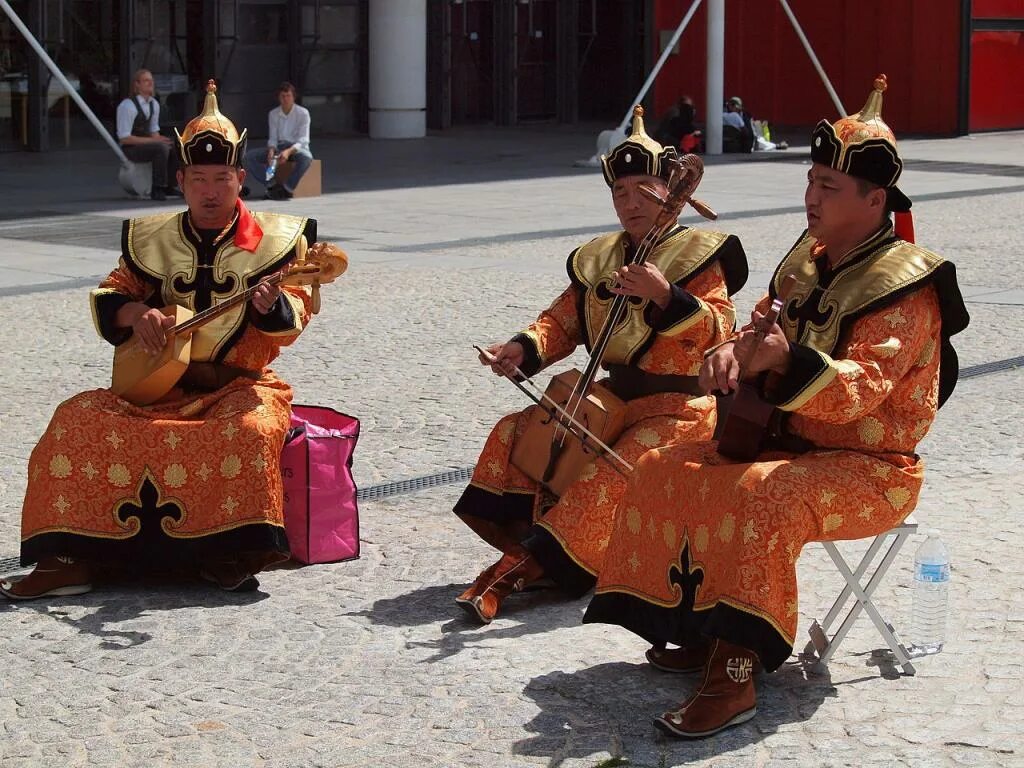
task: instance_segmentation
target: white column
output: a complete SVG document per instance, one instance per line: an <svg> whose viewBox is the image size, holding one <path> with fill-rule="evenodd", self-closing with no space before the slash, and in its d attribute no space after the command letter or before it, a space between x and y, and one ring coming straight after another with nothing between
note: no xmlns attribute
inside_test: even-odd
<svg viewBox="0 0 1024 768"><path fill-rule="evenodd" d="M373 0L369 4L369 132L370 138L418 138L426 135L426 0Z"/></svg>
<svg viewBox="0 0 1024 768"><path fill-rule="evenodd" d="M707 52L706 113L706 153L712 155L722 154L722 117L724 98L724 53L725 31L725 0L708 0Z"/></svg>

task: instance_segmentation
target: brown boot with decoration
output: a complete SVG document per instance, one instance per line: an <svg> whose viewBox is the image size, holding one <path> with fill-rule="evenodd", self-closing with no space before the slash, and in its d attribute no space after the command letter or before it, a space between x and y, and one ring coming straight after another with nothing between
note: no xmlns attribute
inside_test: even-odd
<svg viewBox="0 0 1024 768"><path fill-rule="evenodd" d="M677 709L667 712L655 719L654 726L670 736L695 739L707 737L727 728L750 720L756 713L756 695L753 677L756 654L747 649L716 639L712 644L702 683L694 694Z"/></svg>
<svg viewBox="0 0 1024 768"><path fill-rule="evenodd" d="M505 554L496 564L485 570L473 585L455 601L471 616L483 624L489 624L499 612L503 600L512 593L522 591L525 587L541 578L544 570L528 551L520 546L513 551Z"/></svg>

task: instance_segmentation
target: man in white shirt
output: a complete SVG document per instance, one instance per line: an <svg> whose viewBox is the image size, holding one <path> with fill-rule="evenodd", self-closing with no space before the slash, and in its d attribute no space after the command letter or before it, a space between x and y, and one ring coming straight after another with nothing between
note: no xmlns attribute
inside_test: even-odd
<svg viewBox="0 0 1024 768"><path fill-rule="evenodd" d="M130 96L121 101L116 110L116 131L119 142L129 160L136 162L152 162L152 183L151 200L164 201L168 195L180 197L182 193L172 181L176 177L177 159L173 147L173 139L160 134L159 123L160 105L154 97L154 81L151 71L139 68L134 74Z"/></svg>
<svg viewBox="0 0 1024 768"><path fill-rule="evenodd" d="M284 183L278 183L275 177L273 184L268 184L266 198L277 200L291 199L296 186L309 167L313 159L310 149L310 112L296 103L296 88L287 81L281 83L277 92L279 107L270 111L268 116L269 132L266 149L254 148L248 151L245 158L245 167L248 172L247 181L256 181L266 183L268 167L276 160L276 167L287 161L291 161L295 167ZM245 186L242 191L243 198L249 196L249 188Z"/></svg>

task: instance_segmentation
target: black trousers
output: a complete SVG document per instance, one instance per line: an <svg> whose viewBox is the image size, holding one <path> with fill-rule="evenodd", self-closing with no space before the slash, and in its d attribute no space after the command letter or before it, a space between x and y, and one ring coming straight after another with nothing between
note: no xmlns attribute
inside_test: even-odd
<svg viewBox="0 0 1024 768"><path fill-rule="evenodd" d="M165 188L176 185L177 155L172 144L161 142L151 142L143 144L135 144L123 146L122 150L131 162L152 162L152 185L156 188Z"/></svg>

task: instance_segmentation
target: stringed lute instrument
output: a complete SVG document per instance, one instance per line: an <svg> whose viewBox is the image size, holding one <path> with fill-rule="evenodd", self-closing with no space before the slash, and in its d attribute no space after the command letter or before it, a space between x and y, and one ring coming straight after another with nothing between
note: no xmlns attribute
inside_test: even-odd
<svg viewBox="0 0 1024 768"><path fill-rule="evenodd" d="M749 348L743 359L737 360L740 370L738 388L726 398L723 410L727 412L719 433L717 449L719 454L740 461L751 461L761 452L771 420L777 408L762 398L759 387L747 376L746 371L767 333L777 322L782 309L797 281L793 275L787 275L782 282L777 295L766 313L754 326L755 342Z"/></svg>
<svg viewBox="0 0 1024 768"><path fill-rule="evenodd" d="M148 405L162 398L171 391L184 374L190 363L192 334L199 328L229 310L252 299L261 285L313 285L313 313L319 312L319 285L331 282L346 271L348 262L345 253L330 243L318 243L306 250L304 237L300 241L296 248L296 259L281 271L264 279L247 289L197 314L185 307L174 305L165 306L161 310L164 314L175 318L175 324L167 333L164 347L158 355L150 355L134 335L116 347L114 352L111 390L120 397L136 405Z"/></svg>

